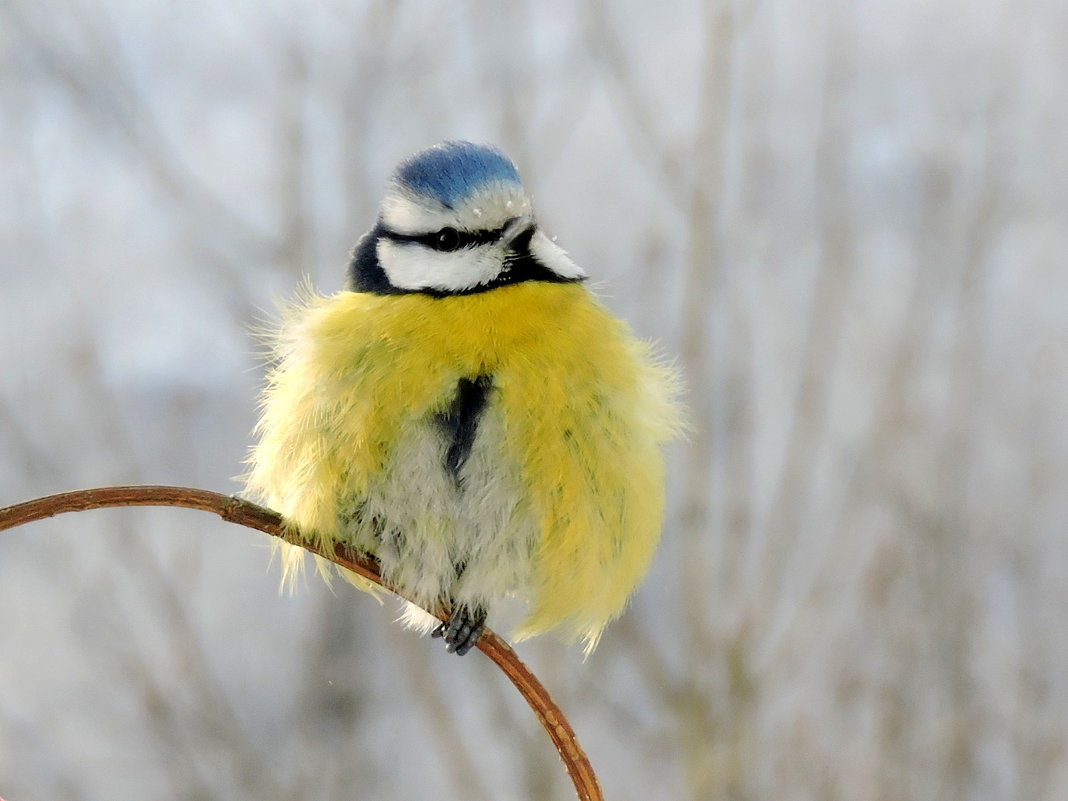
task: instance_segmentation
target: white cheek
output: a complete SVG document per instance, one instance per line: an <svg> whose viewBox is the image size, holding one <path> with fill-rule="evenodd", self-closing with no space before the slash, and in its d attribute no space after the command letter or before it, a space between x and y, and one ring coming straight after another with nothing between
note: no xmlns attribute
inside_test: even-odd
<svg viewBox="0 0 1068 801"><path fill-rule="evenodd" d="M587 277L585 271L572 261L565 251L553 242L543 232L539 231L532 237L529 247L531 253L537 261L557 275L569 279L579 279Z"/></svg>
<svg viewBox="0 0 1068 801"><path fill-rule="evenodd" d="M391 284L396 287L409 290L432 289L444 291L463 291L497 278L502 266L501 258L492 247L463 248L453 253L438 252L417 244L403 244L381 239L378 243L378 259Z"/></svg>

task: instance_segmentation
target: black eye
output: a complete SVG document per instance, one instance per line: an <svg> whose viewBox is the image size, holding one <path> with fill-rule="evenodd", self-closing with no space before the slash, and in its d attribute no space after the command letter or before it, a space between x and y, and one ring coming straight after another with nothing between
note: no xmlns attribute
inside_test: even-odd
<svg viewBox="0 0 1068 801"><path fill-rule="evenodd" d="M457 250L460 245L460 237L458 231L450 227L445 227L435 234L434 245L435 249L440 251L449 252Z"/></svg>

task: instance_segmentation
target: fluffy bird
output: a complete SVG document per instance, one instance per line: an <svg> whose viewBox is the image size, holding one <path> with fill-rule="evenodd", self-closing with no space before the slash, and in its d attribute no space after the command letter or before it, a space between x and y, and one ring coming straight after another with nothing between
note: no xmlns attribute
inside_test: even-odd
<svg viewBox="0 0 1068 801"><path fill-rule="evenodd" d="M448 651L463 654L477 643L489 612L511 596L526 604L516 640L557 628L592 650L607 623L618 616L649 567L663 524L664 469L660 446L679 430L675 372L603 306L585 285L586 274L539 228L515 164L497 147L447 141L417 153L395 168L373 229L359 240L350 263L347 289L327 297L309 291L284 310L280 330L270 336L274 361L264 391L247 481L248 494L278 511L303 539L329 551L339 542L378 558L384 579L421 607L451 609L447 624L423 614L407 618L444 639ZM303 550L283 543L283 575L291 577L303 561Z"/></svg>

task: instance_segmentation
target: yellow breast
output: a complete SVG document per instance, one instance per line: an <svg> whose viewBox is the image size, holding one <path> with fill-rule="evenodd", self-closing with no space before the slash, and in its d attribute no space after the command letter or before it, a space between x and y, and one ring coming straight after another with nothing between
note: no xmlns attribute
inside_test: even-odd
<svg viewBox="0 0 1068 801"><path fill-rule="evenodd" d="M387 464L391 449L412 422L444 409L452 399L458 378L491 375L501 419L502 455L520 466L521 488L540 523L540 538L531 556L530 615L519 636L536 634L559 625L593 645L605 623L617 616L647 569L660 532L663 501L663 467L658 445L676 432L679 419L674 375L581 285L528 282L476 294L438 298L417 294L385 296L347 292L309 299L290 310L276 346L280 362L269 378L249 480L249 489L316 539L328 541L345 537L338 520L338 503L367 491L370 479Z"/></svg>

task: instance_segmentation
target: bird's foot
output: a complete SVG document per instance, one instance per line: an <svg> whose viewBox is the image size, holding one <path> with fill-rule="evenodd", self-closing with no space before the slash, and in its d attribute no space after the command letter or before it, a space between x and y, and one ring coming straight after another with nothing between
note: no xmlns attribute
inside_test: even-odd
<svg viewBox="0 0 1068 801"><path fill-rule="evenodd" d="M438 626L432 633L432 637L441 638L445 641L447 652L463 655L476 645L484 630L487 613L484 609L477 607L473 609L461 605L454 609L448 621Z"/></svg>

